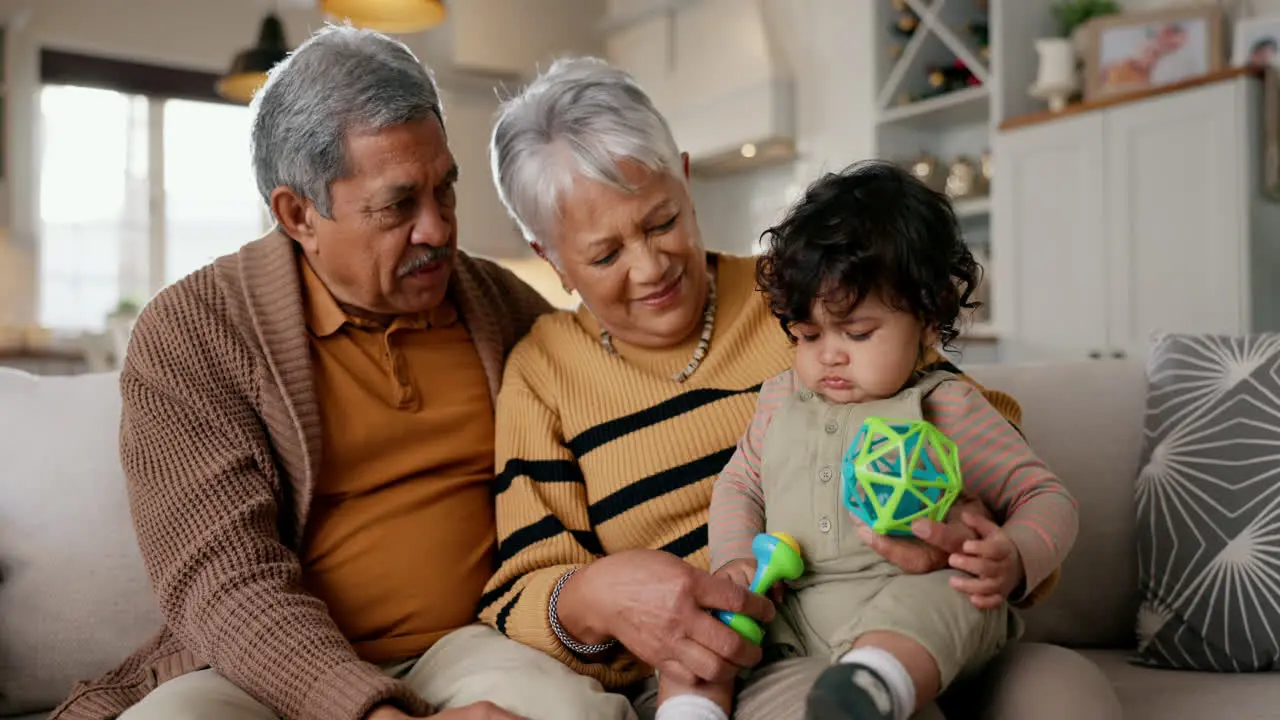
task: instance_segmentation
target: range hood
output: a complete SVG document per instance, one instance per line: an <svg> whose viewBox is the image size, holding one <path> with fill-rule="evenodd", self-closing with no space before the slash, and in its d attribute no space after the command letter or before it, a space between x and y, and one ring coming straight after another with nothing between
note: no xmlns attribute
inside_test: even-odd
<svg viewBox="0 0 1280 720"><path fill-rule="evenodd" d="M677 143L690 157L693 170L705 175L745 171L795 158L796 117L793 75L766 13L764 0L616 0L611 6L626 5L633 9L630 15L611 14L605 24L611 61L635 75L669 121Z"/></svg>

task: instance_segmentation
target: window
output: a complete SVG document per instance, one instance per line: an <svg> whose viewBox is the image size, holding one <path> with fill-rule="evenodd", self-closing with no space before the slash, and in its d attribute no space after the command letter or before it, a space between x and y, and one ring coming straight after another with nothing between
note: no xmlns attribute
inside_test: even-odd
<svg viewBox="0 0 1280 720"><path fill-rule="evenodd" d="M155 98L122 91L48 83L41 88L40 231L40 323L59 330L100 330L108 314L123 300L144 301L160 289L265 232L270 219L253 182L249 147L250 111L245 107L196 100Z"/></svg>

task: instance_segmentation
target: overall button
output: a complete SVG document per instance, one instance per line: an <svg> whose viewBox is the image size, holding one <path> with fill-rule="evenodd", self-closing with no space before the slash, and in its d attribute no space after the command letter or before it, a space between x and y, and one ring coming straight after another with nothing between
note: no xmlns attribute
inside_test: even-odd
<svg viewBox="0 0 1280 720"><path fill-rule="evenodd" d="M834 421L829 421L825 426L825 430L828 434L832 434L836 433L840 426Z"/></svg>
<svg viewBox="0 0 1280 720"><path fill-rule="evenodd" d="M818 527L821 532L825 534L830 532L831 528L831 523L829 519L824 516L819 520Z"/></svg>
<svg viewBox="0 0 1280 720"><path fill-rule="evenodd" d="M823 467L819 473L820 480L824 483L828 482L832 479L833 475L833 470L829 467Z"/></svg>

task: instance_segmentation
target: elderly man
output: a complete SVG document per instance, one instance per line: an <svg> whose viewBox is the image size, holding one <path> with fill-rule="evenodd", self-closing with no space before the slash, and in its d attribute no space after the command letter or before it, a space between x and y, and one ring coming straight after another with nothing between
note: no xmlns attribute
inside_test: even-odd
<svg viewBox="0 0 1280 720"><path fill-rule="evenodd" d="M77 687L54 718L186 719L293 718L300 720L389 720L437 713L440 718L630 718L630 705L550 658L473 622L478 600L493 569L494 398L507 353L548 305L532 290L501 268L456 251L455 186L458 170L447 144L438 92L429 75L403 45L371 32L332 26L315 35L275 70L257 100L252 142L258 186L278 222L278 230L186 278L155 297L138 321L121 379L123 406L121 449L141 550L167 623L159 636L104 679Z"/></svg>

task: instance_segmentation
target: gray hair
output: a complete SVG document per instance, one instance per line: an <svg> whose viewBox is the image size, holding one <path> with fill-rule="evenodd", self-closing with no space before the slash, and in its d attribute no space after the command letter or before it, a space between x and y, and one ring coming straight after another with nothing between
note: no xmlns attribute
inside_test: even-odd
<svg viewBox="0 0 1280 720"><path fill-rule="evenodd" d="M625 159L635 162L652 172L666 172L684 182L680 153L665 119L631 76L597 58L558 59L519 94L502 103L491 139L491 164L498 195L530 244L540 240L543 247L559 216L561 198L579 175L631 193L637 189L625 179L618 164Z"/></svg>
<svg viewBox="0 0 1280 720"><path fill-rule="evenodd" d="M314 34L270 71L267 82L253 99L252 152L257 185L264 200L270 205L270 194L276 187L285 186L312 202L324 217L331 217L331 184L348 173L345 140L349 132L374 132L434 115L444 124L444 114L437 87L431 74L405 45L382 34L345 25L328 25Z"/></svg>

